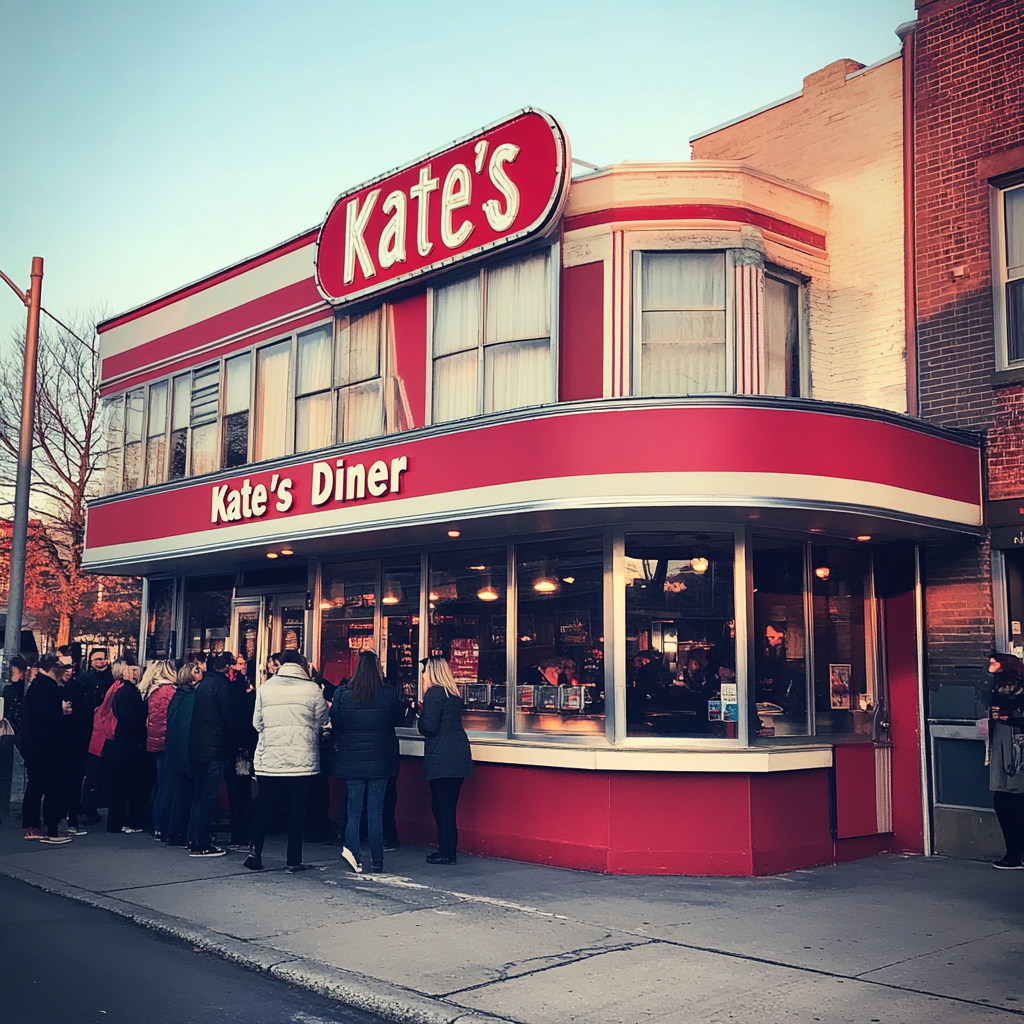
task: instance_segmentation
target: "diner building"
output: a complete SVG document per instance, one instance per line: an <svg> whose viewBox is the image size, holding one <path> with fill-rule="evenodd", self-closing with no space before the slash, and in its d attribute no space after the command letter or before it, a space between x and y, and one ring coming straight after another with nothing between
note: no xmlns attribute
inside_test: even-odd
<svg viewBox="0 0 1024 1024"><path fill-rule="evenodd" d="M103 496L90 504L84 564L94 571L145 577L142 652L148 659L221 648L244 652L258 680L271 651L300 649L332 684L348 678L359 651L374 650L408 702L397 817L404 840L427 842L434 836L415 720L420 658L443 653L464 695L476 769L460 800L460 840L466 851L614 873L763 874L894 850L923 852L930 826L923 744L921 545L981 535L981 455L977 437L908 416L904 257L902 59L869 68L843 60L809 77L800 95L694 139L694 160L591 167L572 161L565 130L549 115L528 109L343 194L320 226L100 325L107 459ZM744 132L758 143L733 155Z"/></svg>

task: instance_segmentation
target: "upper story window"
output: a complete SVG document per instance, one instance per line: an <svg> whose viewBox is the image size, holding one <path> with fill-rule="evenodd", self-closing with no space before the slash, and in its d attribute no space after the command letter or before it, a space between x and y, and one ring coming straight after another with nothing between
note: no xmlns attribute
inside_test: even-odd
<svg viewBox="0 0 1024 1024"><path fill-rule="evenodd" d="M802 285L793 275L772 268L765 271L763 328L764 332L764 365L762 369L762 393L783 396L798 396L802 393L801 376L801 301Z"/></svg>
<svg viewBox="0 0 1024 1024"><path fill-rule="evenodd" d="M726 294L726 255L721 252L646 252L635 254L639 272L633 277L639 292L636 303L640 343L634 350L634 380L640 384L634 392L644 395L680 395L723 392L728 389Z"/></svg>
<svg viewBox="0 0 1024 1024"><path fill-rule="evenodd" d="M1024 182L1001 190L998 194L1000 213L996 220L998 225L996 278L997 334L1005 339L1005 359L1008 364L1024 362Z"/></svg>
<svg viewBox="0 0 1024 1024"><path fill-rule="evenodd" d="M432 356L433 360L432 396L433 422L444 422L486 413L549 403L554 397L554 361L552 341L552 250L546 250L521 260L481 270L473 276L433 290Z"/></svg>

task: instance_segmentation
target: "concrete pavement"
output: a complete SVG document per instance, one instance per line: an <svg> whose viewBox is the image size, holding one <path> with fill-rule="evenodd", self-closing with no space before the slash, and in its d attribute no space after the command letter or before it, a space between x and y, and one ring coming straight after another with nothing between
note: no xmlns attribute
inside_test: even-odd
<svg viewBox="0 0 1024 1024"><path fill-rule="evenodd" d="M1024 872L996 872L988 864L940 859L885 857L762 879L607 876L466 856L453 868L426 865L424 848L407 847L386 856L387 874L355 876L339 861L340 847L308 844L304 854L314 869L295 876L284 873L283 837L270 837L263 874L245 871L241 854L201 861L155 843L148 835L112 836L97 830L61 848L31 843L6 821L0 831L0 872L110 911L237 962L392 1020L476 1024L497 1019L532 1024L672 1022L900 1022L992 1022L1024 1017Z"/></svg>

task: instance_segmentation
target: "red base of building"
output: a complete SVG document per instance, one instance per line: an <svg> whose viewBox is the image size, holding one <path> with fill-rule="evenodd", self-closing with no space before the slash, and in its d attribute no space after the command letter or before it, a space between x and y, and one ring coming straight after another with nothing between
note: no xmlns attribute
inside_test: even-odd
<svg viewBox="0 0 1024 1024"><path fill-rule="evenodd" d="M833 841L829 820L829 777L826 769L759 774L688 774L586 771L477 763L475 777L465 782L459 804L459 847L467 853L605 873L638 875L665 874L732 876L765 875L871 856L892 849L893 835L872 835ZM403 840L428 845L437 841L421 759L404 757L399 783L398 826Z"/></svg>

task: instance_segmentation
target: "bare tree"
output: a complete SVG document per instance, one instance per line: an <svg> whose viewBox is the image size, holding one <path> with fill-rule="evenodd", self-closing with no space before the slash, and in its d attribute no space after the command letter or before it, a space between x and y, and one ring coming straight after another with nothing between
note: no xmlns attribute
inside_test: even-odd
<svg viewBox="0 0 1024 1024"><path fill-rule="evenodd" d="M95 327L99 317L91 316L73 320L70 329L49 325L40 331L38 361L31 504L30 515L43 526L36 539L44 548L57 583L52 598L58 621L56 644L68 644L83 595L103 579L82 572L87 500L97 495L106 457L106 444L100 421L100 368L98 342ZM0 482L9 504L12 499L18 449L25 338L15 335L13 346L0 356ZM118 581L121 590L128 581Z"/></svg>

